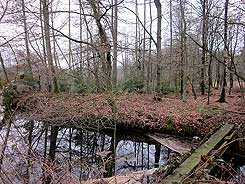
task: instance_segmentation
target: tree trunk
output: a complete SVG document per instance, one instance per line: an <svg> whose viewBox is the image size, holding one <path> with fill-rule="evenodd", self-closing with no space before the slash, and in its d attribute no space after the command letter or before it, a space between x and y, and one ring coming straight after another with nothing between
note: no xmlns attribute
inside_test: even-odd
<svg viewBox="0 0 245 184"><path fill-rule="evenodd" d="M220 86L220 77L221 79L220 74L220 64L219 61L216 65L216 88L219 88Z"/></svg>
<svg viewBox="0 0 245 184"><path fill-rule="evenodd" d="M79 29L80 33L80 40L83 40L83 27L82 12L82 4L81 0L79 0L79 11L80 15L79 17L79 21L80 31ZM82 72L83 74L83 66L84 68L83 64L84 66L83 59L83 45L81 42L79 46L80 48L80 71L81 79L83 79Z"/></svg>
<svg viewBox="0 0 245 184"><path fill-rule="evenodd" d="M59 128L55 126L51 128L50 143L49 156L48 154L49 161L48 159L49 163L50 164L55 161L56 145L57 141L58 131ZM50 172L47 177L46 182L47 184L51 183L52 179L52 178L50 174Z"/></svg>
<svg viewBox="0 0 245 184"><path fill-rule="evenodd" d="M107 35L103 26L101 22L101 17L99 9L99 5L93 0L89 0L88 2L93 10L94 16L99 33L101 44L100 51L99 55L102 63L102 66L103 78L105 82L104 86L104 90L106 90L110 91L112 87L111 76L112 67L111 64L111 51L110 44L108 40Z"/></svg>
<svg viewBox="0 0 245 184"><path fill-rule="evenodd" d="M71 0L69 0L68 3L68 36L71 37ZM71 41L69 38L68 43L68 53L69 51L68 56L68 66L71 71L72 67L72 54L71 45Z"/></svg>
<svg viewBox="0 0 245 184"><path fill-rule="evenodd" d="M213 56L211 54L208 66L208 80L209 78L208 83L208 104L207 102L208 106L210 102L210 96L212 83L212 79L211 72L212 74L211 70L212 72L212 67L211 69L212 65Z"/></svg>
<svg viewBox="0 0 245 184"><path fill-rule="evenodd" d="M181 93L181 97L182 101L186 101L186 88L187 66L187 56L186 39L186 28L185 11L185 6L184 8L185 0L183 3L183 0L180 0L180 4L181 18L181 52L181 62L180 79Z"/></svg>
<svg viewBox="0 0 245 184"><path fill-rule="evenodd" d="M150 39L149 42L150 42L149 45L149 53L148 57L147 70L147 92L150 92L150 82L152 78L151 75L152 74L151 71L152 65L151 61L152 63L151 59L152 51L151 52L152 46L152 41L151 37L148 39ZM153 20L152 15L152 11L151 0L150 0L149 4L150 20L150 35L152 34L152 24Z"/></svg>
<svg viewBox="0 0 245 184"><path fill-rule="evenodd" d="M6 71L4 62L0 51L0 60L2 68L4 74L5 80L9 83L10 82Z"/></svg>
<svg viewBox="0 0 245 184"><path fill-rule="evenodd" d="M57 80L55 72L54 64L53 63L51 47L50 34L49 16L49 12L48 5L49 5L48 0L42 0L43 4L43 11L44 19L43 17L44 25L44 30L45 40L47 55L48 64L51 78L52 80L52 91L57 93L59 91L58 86Z"/></svg>
<svg viewBox="0 0 245 184"><path fill-rule="evenodd" d="M137 75L136 75L138 78L140 69L139 60L139 41L138 28L139 30L138 25L138 14L139 16L138 9L138 0L135 0L135 12L136 16L135 20L136 18L135 23L135 63L137 67L137 71L136 69Z"/></svg>
<svg viewBox="0 0 245 184"><path fill-rule="evenodd" d="M28 68L27 70L28 78L29 76L31 80L33 80L33 76L31 62L30 58L31 58L29 46L29 36L27 26L27 24L25 10L25 1L23 0L21 1L22 5L23 19L25 38L26 54L27 54L26 57L27 64Z"/></svg>
<svg viewBox="0 0 245 184"><path fill-rule="evenodd" d="M173 28L172 24L173 22L172 15L173 17L172 8L172 0L170 0L170 60L169 75L169 80L170 88L174 87L173 86L173 82L171 81L175 78L172 77L174 73L173 68L173 58L172 60L173 54Z"/></svg>
<svg viewBox="0 0 245 184"><path fill-rule="evenodd" d="M32 166L31 159L29 159L33 156L31 155L32 151L32 145L33 133L34 125L34 121L29 121L31 122L28 122L29 125L28 130L29 128L28 140L28 144L27 163L26 178L28 182L27 183L29 182L30 178L30 170L31 164Z"/></svg>
<svg viewBox="0 0 245 184"><path fill-rule="evenodd" d="M202 24L203 24L202 27L202 58L201 75L201 81L200 85L201 89L201 94L204 95L205 93L205 66L206 62L207 48L207 43L208 27L208 21L207 12L208 0L203 0L202 5L202 19L203 17Z"/></svg>
<svg viewBox="0 0 245 184"><path fill-rule="evenodd" d="M112 18L113 20L113 27L112 31L113 35L113 61L112 78L112 82L113 88L115 88L117 84L117 60L118 54L117 50L118 50L117 44L118 30L118 8L117 3L118 5L118 0L111 0L114 1L113 12Z"/></svg>
<svg viewBox="0 0 245 184"><path fill-rule="evenodd" d="M156 146L155 144L155 151L156 149L155 154L155 160L154 167L157 168L159 167L160 155L161 149L161 145L157 144Z"/></svg>
<svg viewBox="0 0 245 184"><path fill-rule="evenodd" d="M145 64L146 48L146 32L144 28L143 35L143 45L142 60L142 70L141 77L144 84L145 84ZM143 26L146 27L146 0L144 0L144 21Z"/></svg>
<svg viewBox="0 0 245 184"><path fill-rule="evenodd" d="M228 10L229 0L225 0L225 6L224 23L224 53L225 51L224 56L224 62L223 60L224 65L225 65L226 65L228 57L228 53L229 51L227 41L228 41L227 37L228 23ZM220 97L218 101L218 102L222 103L226 102L226 89L225 89L227 84L226 79L226 67L224 66L223 74L222 88Z"/></svg>
<svg viewBox="0 0 245 184"><path fill-rule="evenodd" d="M157 9L157 60L156 77L156 87L155 91L158 93L160 93L161 83L160 84L161 80L161 65L160 67L161 59L161 30L162 14L162 9L161 5L160 0L154 0L155 5Z"/></svg>
<svg viewBox="0 0 245 184"><path fill-rule="evenodd" d="M40 0L40 24L42 39L42 43L43 57L42 62L44 66L46 71L45 75L47 84L47 89L50 93L51 89L51 78L49 70L47 64L47 58L46 60L47 54L45 46L45 38L44 34L43 21L43 15L42 0Z"/></svg>

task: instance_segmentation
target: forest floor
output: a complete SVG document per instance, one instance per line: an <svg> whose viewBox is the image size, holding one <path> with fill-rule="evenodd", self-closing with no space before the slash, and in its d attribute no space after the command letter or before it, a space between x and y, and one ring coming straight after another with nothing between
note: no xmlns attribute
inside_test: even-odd
<svg viewBox="0 0 245 184"><path fill-rule="evenodd" d="M245 108L239 93L234 93L226 97L226 103L215 102L219 99L218 93L210 97L210 104L207 106L207 96L198 96L196 101L192 96L188 96L186 102L182 102L178 96L168 96L162 97L160 101L155 100L152 94L144 94L126 93L116 94L115 99L117 113L113 115L110 103L111 99L108 99L108 95L104 94L84 94L62 93L57 94L49 93L38 93L25 94L20 97L17 106L17 111L20 116L27 119L57 124L59 121L59 125L64 125L68 122L76 122L76 125L83 124L85 126L90 126L87 124L95 124L105 128L109 126L113 127L113 122L117 121L117 126L130 129L139 129L145 131L168 133L175 134L181 136L203 136L210 132L217 129L221 125L227 123L234 123L236 124L245 123Z"/></svg>

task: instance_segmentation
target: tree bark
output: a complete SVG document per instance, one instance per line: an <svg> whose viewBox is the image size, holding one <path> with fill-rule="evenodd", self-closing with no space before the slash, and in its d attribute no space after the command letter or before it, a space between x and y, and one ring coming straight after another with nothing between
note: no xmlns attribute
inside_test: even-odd
<svg viewBox="0 0 245 184"><path fill-rule="evenodd" d="M4 62L0 51L0 60L1 64L4 74L5 80L9 83L10 82L8 76L7 72L6 71Z"/></svg>
<svg viewBox="0 0 245 184"><path fill-rule="evenodd" d="M226 65L228 57L228 53L229 51L227 42L228 40L227 36L228 26L228 12L229 0L225 0L225 6L224 11L225 9L224 18L224 53L225 51L224 55L224 59L223 61L224 65ZM226 67L224 67L223 74L222 88L219 100L217 101L221 103L227 102L226 101L226 89L225 89L227 84L226 79Z"/></svg>
<svg viewBox="0 0 245 184"><path fill-rule="evenodd" d="M46 71L45 75L47 84L47 90L50 91L51 91L51 78L49 70L47 64L47 60L46 58L47 54L45 46L45 38L44 34L43 21L43 15L42 0L40 0L40 24L42 39L42 43L43 57L42 62L44 66Z"/></svg>
<svg viewBox="0 0 245 184"><path fill-rule="evenodd" d="M104 86L104 90L108 90L109 92L112 88L111 75L112 70L111 61L111 47L107 37L107 35L103 26L101 22L101 17L99 9L99 5L93 0L89 0L88 2L93 10L94 16L98 30L100 38L101 44L99 56L101 60L102 64L103 75L105 82Z"/></svg>
<svg viewBox="0 0 245 184"><path fill-rule="evenodd" d="M184 3L185 5L185 0L180 0L180 4L181 18L180 16L181 22L181 41L181 62L180 77L181 93L181 97L182 101L186 101L186 86L187 68L187 55L186 38L186 25L185 14L185 10Z"/></svg>
<svg viewBox="0 0 245 184"><path fill-rule="evenodd" d="M48 0L42 0L43 4L43 12L44 18L43 16L44 26L44 32L45 40L47 55L48 64L51 78L52 80L52 91L57 93L59 91L58 87L58 83L57 80L54 66L53 61L51 48L50 33L49 17Z"/></svg>
<svg viewBox="0 0 245 184"><path fill-rule="evenodd" d="M117 64L118 50L117 52L118 48L117 44L118 36L118 5L117 7L118 1L116 0L111 0L114 1L113 12L114 12L112 17L113 21L113 31L112 29L113 35L113 61L112 78L112 84L114 88L116 87L117 83Z"/></svg>
<svg viewBox="0 0 245 184"><path fill-rule="evenodd" d="M83 40L83 27L82 12L82 4L81 0L79 0L79 11L80 15L79 17L80 31L79 29L80 33L80 40ZM80 70L81 80L83 76L83 74L82 76L84 64L83 57L83 45L81 42L79 46L80 48Z"/></svg>
<svg viewBox="0 0 245 184"><path fill-rule="evenodd" d="M202 19L203 17L202 24L202 54L202 58L201 75L201 81L200 85L201 89L201 94L204 95L205 93L205 66L206 62L207 48L207 43L208 27L208 18L207 13L208 9L207 8L208 4L208 0L203 0L202 3Z"/></svg>
<svg viewBox="0 0 245 184"><path fill-rule="evenodd" d="M150 36L149 40L150 44L149 42L149 53L148 57L147 70L147 92L150 92L150 84L152 77L152 71L151 73L152 67L152 62L151 64L152 60L151 62L152 50L151 52L152 46L152 40ZM152 33L152 24L153 20L152 15L152 9L151 0L150 0L149 4L150 20L150 30L149 32L151 36Z"/></svg>
<svg viewBox="0 0 245 184"><path fill-rule="evenodd" d="M170 88L174 87L173 86L173 81L172 83L173 78L173 76L172 78L174 72L173 72L172 68L173 70L173 58L172 60L173 54L173 28L172 24L173 22L172 15L173 17L172 8L172 0L170 0L170 60L169 75L169 80Z"/></svg>
<svg viewBox="0 0 245 184"><path fill-rule="evenodd" d="M31 58L30 60L31 56L29 46L29 36L27 26L27 24L25 10L25 1L23 0L21 1L22 5L23 21L24 27L25 39L26 53L26 55L27 53L26 58L28 69L27 68L28 78L29 76L32 81L33 79L33 75L31 63Z"/></svg>
<svg viewBox="0 0 245 184"><path fill-rule="evenodd" d="M161 30L162 14L162 9L161 5L160 0L154 0L155 5L157 9L157 60L156 77L156 90L154 90L158 93L160 93L161 83L160 84L161 80L161 65L160 67L161 59Z"/></svg>

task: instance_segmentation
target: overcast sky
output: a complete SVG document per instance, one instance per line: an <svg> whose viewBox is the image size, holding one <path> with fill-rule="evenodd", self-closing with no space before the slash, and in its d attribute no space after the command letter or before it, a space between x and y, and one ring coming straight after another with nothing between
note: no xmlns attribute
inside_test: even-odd
<svg viewBox="0 0 245 184"><path fill-rule="evenodd" d="M136 19L133 13L123 7L125 6L135 12L135 4L133 0L124 0L124 2L120 5L119 10L119 21L118 25L119 37L118 39L119 43L125 42L125 34L129 35L128 36L128 40L131 44L132 49L134 48L135 38L135 21ZM36 26L31 28L30 36L31 38L33 33L40 33L40 23L38 19L39 13L39 0L26 0L26 7L29 29L35 22ZM10 39L18 35L24 31L21 21L17 22L9 23L4 23L11 17L7 15L0 24L1 27L0 32L0 45L6 41L2 37ZM162 47L168 46L169 44L169 2L168 0L162 0L162 12L163 16L162 27ZM62 27L61 31L68 36L68 13L61 12L63 13L54 13L54 27L59 29ZM79 39L79 14L72 14L72 23L71 34L72 38ZM68 11L68 4L69 0L53 0L53 11ZM192 7L190 11L188 16L196 17L200 9L199 0L190 0L188 6ZM157 23L156 16L156 9L154 4L154 0L151 0L152 5L153 25L153 36L156 40L156 24ZM59 38L58 42L64 53L68 53L68 40L64 38ZM24 34L20 35L22 36L16 38L17 42L11 42L15 48L18 47L18 50L25 50L24 42L20 42L17 38L23 38ZM138 0L139 8L139 16L142 22L144 17L144 5L143 7L144 0ZM150 24L150 17L149 4L150 0L147 0L146 13L147 20L146 22L147 26L145 27L149 28ZM78 0L71 0L72 7L71 8L72 11L79 12ZM1 50L8 50L3 54L5 58L14 58L10 56L10 52L11 53L9 49L4 49L1 46ZM18 20L22 17L15 13L14 18ZM97 28L95 26L91 28L91 32L95 32ZM73 49L79 45L76 43L72 43ZM62 62L62 66L66 67L66 63ZM35 42L33 42L32 46L37 47ZM5 0L0 0L3 5ZM140 26L141 33L143 33L142 27ZM86 37L86 32L84 32L83 36ZM60 59L64 62L64 57ZM13 7L11 8L14 10L17 8ZM241 3L241 7L245 5ZM196 23L201 25L200 22ZM193 24L195 26L199 26L194 24ZM30 12L30 10L34 12ZM41 42L37 43L40 44Z"/></svg>

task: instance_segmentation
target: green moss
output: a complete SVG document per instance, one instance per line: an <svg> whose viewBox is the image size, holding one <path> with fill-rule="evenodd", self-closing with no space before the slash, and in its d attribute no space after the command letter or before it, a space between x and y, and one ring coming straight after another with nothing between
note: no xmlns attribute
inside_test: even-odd
<svg viewBox="0 0 245 184"><path fill-rule="evenodd" d="M193 127L188 124L187 124L185 125L184 125L182 129L183 129L183 134L186 136L193 136L194 135L194 131Z"/></svg>
<svg viewBox="0 0 245 184"><path fill-rule="evenodd" d="M172 181L178 182L180 183L184 183L186 182L182 182L185 176L191 173L196 166L200 163L202 154L203 155L207 155L211 150L215 149L216 145L230 132L231 132L234 127L234 124L225 124L217 131L203 144L197 149L193 152L191 156L186 159L173 173L165 178L164 183L173 183Z"/></svg>
<svg viewBox="0 0 245 184"><path fill-rule="evenodd" d="M144 88L144 84L142 80L135 80L131 79L126 81L121 85L123 85L122 89L125 90L127 90L129 92L138 91L143 89Z"/></svg>
<svg viewBox="0 0 245 184"><path fill-rule="evenodd" d="M10 111L14 103L15 97L16 99L17 93L16 87L14 84L9 86L3 90L3 104L5 108L6 111Z"/></svg>
<svg viewBox="0 0 245 184"><path fill-rule="evenodd" d="M222 110L220 108L216 107L212 107L200 106L197 110L198 112L204 115L210 115L211 116L216 115L222 112Z"/></svg>
<svg viewBox="0 0 245 184"><path fill-rule="evenodd" d="M166 131L171 132L175 130L175 125L172 117L170 116L169 116L166 121L165 124L165 126L164 127Z"/></svg>

